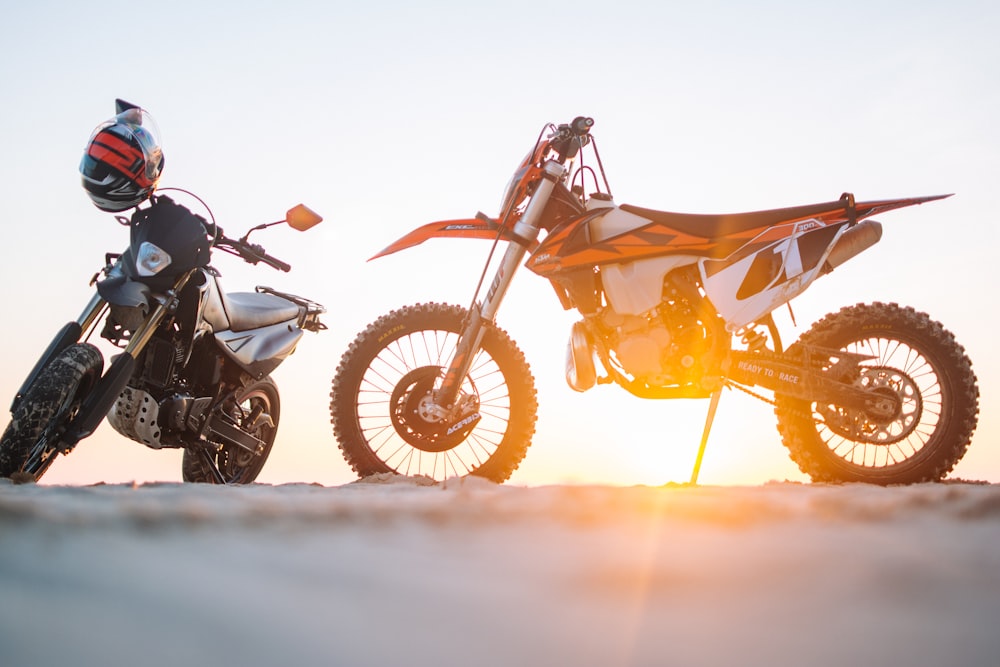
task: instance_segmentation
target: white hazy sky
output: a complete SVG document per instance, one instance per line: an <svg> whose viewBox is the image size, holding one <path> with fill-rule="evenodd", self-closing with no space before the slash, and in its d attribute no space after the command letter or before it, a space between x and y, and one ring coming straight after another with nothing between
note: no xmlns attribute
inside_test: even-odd
<svg viewBox="0 0 1000 667"><path fill-rule="evenodd" d="M959 336L981 380L983 415L970 451L955 475L1000 482L999 419L991 409L1000 373L995 337L997 223L994 202L1000 153L1000 5L986 1L704 2L507 2L481 6L466 2L179 2L114 6L41 0L0 9L0 156L0 209L7 233L0 254L6 304L0 340L0 401L7 401L56 329L81 311L105 252L122 250L128 233L90 205L78 183L77 164L92 127L111 114L116 96L150 109L162 132L167 163L161 185L188 188L207 200L221 225L231 232L281 218L285 209L302 200L328 218L305 236L281 227L256 238L295 268L291 274L248 268L225 256L216 260L231 291L266 283L326 303L329 331L306 337L296 354L274 374L283 395L281 430L261 481L339 483L353 478L328 431L327 394L337 360L357 331L390 308L420 301L468 302L487 245L482 242L438 241L373 263L364 260L411 228L432 220L495 212L503 185L544 122L591 115L616 201L685 212L732 212L826 201L852 190L859 200L956 192L951 199L885 215L883 243L821 281L794 304L799 328L785 327L786 343L825 313L859 301L898 301L928 312ZM537 378L540 403L538 434L513 482L601 481L626 484L688 479L706 403L641 401L612 386L577 395L563 381L563 348L572 321L543 280L524 271L498 318L524 350ZM780 445L770 407L729 391L724 397L701 475L705 483L749 483L802 478ZM105 427L50 471L47 481L179 480L178 453L147 451Z"/></svg>

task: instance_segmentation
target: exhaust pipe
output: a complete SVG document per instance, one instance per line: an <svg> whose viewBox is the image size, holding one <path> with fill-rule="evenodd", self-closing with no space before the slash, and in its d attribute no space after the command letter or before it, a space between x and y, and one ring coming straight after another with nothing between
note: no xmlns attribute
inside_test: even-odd
<svg viewBox="0 0 1000 667"><path fill-rule="evenodd" d="M594 361L594 348L589 334L583 322L579 321L572 326L570 338L567 346L566 361L566 379L568 384L574 391L583 392L593 388L597 383L597 376Z"/></svg>
<svg viewBox="0 0 1000 667"><path fill-rule="evenodd" d="M827 273L874 245L882 238L882 227L879 222L872 220L867 220L861 222L845 231L830 252L824 265L823 273Z"/></svg>

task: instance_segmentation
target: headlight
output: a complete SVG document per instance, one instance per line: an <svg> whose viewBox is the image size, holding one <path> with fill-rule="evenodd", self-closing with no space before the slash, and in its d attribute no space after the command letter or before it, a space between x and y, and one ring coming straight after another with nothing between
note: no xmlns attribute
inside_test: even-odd
<svg viewBox="0 0 1000 667"><path fill-rule="evenodd" d="M151 242L146 241L141 244L138 250L136 261L136 266L137 272L140 276L147 277L152 276L160 272L170 265L172 259L169 254Z"/></svg>

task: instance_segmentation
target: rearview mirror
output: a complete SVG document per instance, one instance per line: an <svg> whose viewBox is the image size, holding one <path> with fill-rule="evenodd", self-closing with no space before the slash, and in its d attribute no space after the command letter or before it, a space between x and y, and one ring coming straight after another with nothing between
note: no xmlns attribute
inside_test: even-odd
<svg viewBox="0 0 1000 667"><path fill-rule="evenodd" d="M286 221L292 228L301 231L305 231L319 223L324 219L321 216L302 204L299 204L288 210L286 214Z"/></svg>

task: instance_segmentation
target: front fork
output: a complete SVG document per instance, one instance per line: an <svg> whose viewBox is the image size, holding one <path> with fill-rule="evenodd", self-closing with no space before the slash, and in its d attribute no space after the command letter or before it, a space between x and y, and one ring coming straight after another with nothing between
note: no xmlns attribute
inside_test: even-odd
<svg viewBox="0 0 1000 667"><path fill-rule="evenodd" d="M56 335L43 354L38 360L15 395L10 410L13 414L25 394L45 367L66 348L79 341L84 331L88 331L98 319L106 304L105 300L96 292L78 319L64 325Z"/></svg>
<svg viewBox="0 0 1000 667"><path fill-rule="evenodd" d="M50 455L56 445L66 454L81 440L93 433L107 414L123 390L134 371L136 360L164 319L176 310L180 292L196 270L191 270L182 275L165 297L157 301L157 305L143 323L132 335L123 353L116 356L107 370L84 400L75 418L68 425L58 443L48 443L43 447L46 451L37 453L44 457ZM96 322L107 304L103 298L96 293L77 321L67 323L55 337L22 386L15 398L12 410L16 407L42 370L62 351L79 340L84 332L90 330Z"/></svg>
<svg viewBox="0 0 1000 667"><path fill-rule="evenodd" d="M83 403L77 416L69 425L60 443L64 452L68 452L82 439L92 434L110 410L114 403L125 388L134 371L136 360L162 322L164 318L176 311L180 293L191 277L196 273L198 269L192 269L181 275L172 289L166 293L143 323L132 334L122 354L116 356L109 368Z"/></svg>
<svg viewBox="0 0 1000 667"><path fill-rule="evenodd" d="M551 160L545 164L544 175L523 214L512 230L517 241L508 246L484 300L473 306L441 385L434 397L435 406L443 418L453 410L464 379L468 374L474 359L480 349L487 324L492 324L516 272L529 248L539 234L539 222L555 185L565 173L565 166Z"/></svg>

